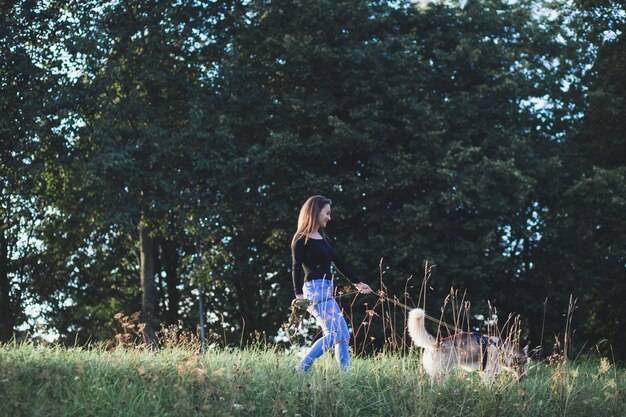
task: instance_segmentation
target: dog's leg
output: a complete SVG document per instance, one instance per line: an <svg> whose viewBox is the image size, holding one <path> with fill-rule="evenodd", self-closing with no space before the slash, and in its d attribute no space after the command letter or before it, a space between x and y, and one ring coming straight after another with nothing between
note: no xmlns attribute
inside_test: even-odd
<svg viewBox="0 0 626 417"><path fill-rule="evenodd" d="M488 345L485 353L487 356L487 362L485 367L482 373L482 379L485 384L491 384L495 382L496 378L501 366L502 366L501 353L497 347L493 345Z"/></svg>

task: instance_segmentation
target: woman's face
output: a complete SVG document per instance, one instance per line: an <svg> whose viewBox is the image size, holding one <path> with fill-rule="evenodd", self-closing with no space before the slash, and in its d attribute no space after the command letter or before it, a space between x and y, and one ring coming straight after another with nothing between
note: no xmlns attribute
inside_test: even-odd
<svg viewBox="0 0 626 417"><path fill-rule="evenodd" d="M328 222L331 218L331 209L330 204L326 204L321 210L318 219L318 223L321 228L325 228Z"/></svg>

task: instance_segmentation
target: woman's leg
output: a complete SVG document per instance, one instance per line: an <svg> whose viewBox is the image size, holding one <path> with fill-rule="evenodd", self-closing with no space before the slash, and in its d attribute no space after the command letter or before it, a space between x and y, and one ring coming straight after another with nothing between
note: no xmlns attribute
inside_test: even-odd
<svg viewBox="0 0 626 417"><path fill-rule="evenodd" d="M297 369L306 373L312 365L315 359L323 355L334 343L334 339L332 335L328 334L317 340L311 347L309 351L302 360L297 367Z"/></svg>
<svg viewBox="0 0 626 417"><path fill-rule="evenodd" d="M336 357L341 369L346 370L349 366L349 356L348 345L349 335L346 323L339 306L333 298L319 302L311 308L311 313L322 328L324 336L315 342L307 354L299 364L297 369L307 372L314 360L322 355L331 347L336 344Z"/></svg>
<svg viewBox="0 0 626 417"><path fill-rule="evenodd" d="M349 343L349 333L347 325L345 319L340 312L339 329L335 347L335 356L341 370L347 370L350 366Z"/></svg>
<svg viewBox="0 0 626 417"><path fill-rule="evenodd" d="M345 370L349 369L350 364L349 347L348 340L340 340L335 344L336 359L338 363L341 370Z"/></svg>

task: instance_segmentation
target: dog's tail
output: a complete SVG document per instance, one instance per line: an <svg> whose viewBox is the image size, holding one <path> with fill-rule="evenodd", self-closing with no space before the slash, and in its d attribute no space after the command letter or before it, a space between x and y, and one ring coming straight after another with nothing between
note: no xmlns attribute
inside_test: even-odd
<svg viewBox="0 0 626 417"><path fill-rule="evenodd" d="M432 349L436 347L436 339L426 331L424 322L425 314L424 310L417 308L410 311L408 321L408 332L415 345L427 349Z"/></svg>

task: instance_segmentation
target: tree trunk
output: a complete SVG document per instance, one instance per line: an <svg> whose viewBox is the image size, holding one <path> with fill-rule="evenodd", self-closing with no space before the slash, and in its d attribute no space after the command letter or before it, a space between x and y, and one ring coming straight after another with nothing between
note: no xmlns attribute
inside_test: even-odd
<svg viewBox="0 0 626 417"><path fill-rule="evenodd" d="M10 292L11 286L10 286L8 250L7 244L8 245L4 229L0 233L0 341L8 341L12 338L15 324L15 317L13 313Z"/></svg>
<svg viewBox="0 0 626 417"><path fill-rule="evenodd" d="M139 230L140 246L140 277L142 293L142 321L145 325L146 342L152 344L156 344L156 330L158 323L157 313L158 309L158 298L157 289L155 283L155 271L157 253L154 238L149 235L149 229L145 227L140 226Z"/></svg>
<svg viewBox="0 0 626 417"><path fill-rule="evenodd" d="M178 274L177 274L179 258L175 242L170 240L162 240L163 260L163 266L166 273L166 278L168 301L168 306L165 319L168 324L177 324L179 317L178 311L180 295L177 286L179 282Z"/></svg>

